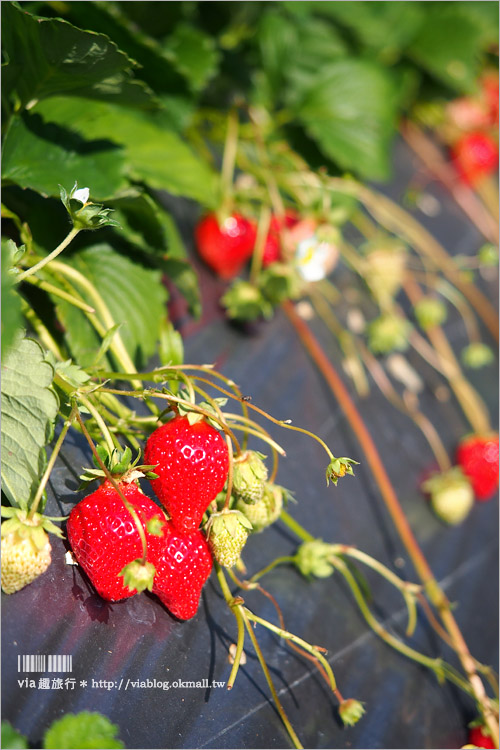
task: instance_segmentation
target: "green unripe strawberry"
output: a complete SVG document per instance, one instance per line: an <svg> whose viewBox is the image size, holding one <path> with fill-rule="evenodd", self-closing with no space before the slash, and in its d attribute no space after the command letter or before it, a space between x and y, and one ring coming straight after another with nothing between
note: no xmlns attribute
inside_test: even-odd
<svg viewBox="0 0 500 750"><path fill-rule="evenodd" d="M256 503L252 505L247 504L240 500L238 501L236 506L246 517L250 522L253 528L253 532L260 532L269 526L279 518L283 506L284 488L271 484L266 484L262 498Z"/></svg>
<svg viewBox="0 0 500 750"><path fill-rule="evenodd" d="M229 568L233 567L239 559L248 537L248 534L251 529L251 524L242 513L236 510L228 510L226 509L211 516L207 529L207 538L213 557L219 564Z"/></svg>
<svg viewBox="0 0 500 750"><path fill-rule="evenodd" d="M333 574L334 568L330 560L334 552L334 545L326 543L319 539L315 539L301 544L295 556L295 564L301 573L306 577L313 576L321 578L325 578Z"/></svg>
<svg viewBox="0 0 500 750"><path fill-rule="evenodd" d="M234 461L233 472L233 492L236 497L246 503L251 504L257 503L263 497L265 483L268 476L268 471L266 466L263 461L264 455L255 451L247 451Z"/></svg>

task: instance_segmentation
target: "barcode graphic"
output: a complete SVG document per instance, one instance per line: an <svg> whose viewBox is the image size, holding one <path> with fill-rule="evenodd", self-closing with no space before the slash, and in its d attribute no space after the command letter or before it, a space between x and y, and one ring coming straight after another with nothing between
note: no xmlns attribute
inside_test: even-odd
<svg viewBox="0 0 500 750"><path fill-rule="evenodd" d="M60 654L53 655L37 654L24 654L18 656L18 672L72 672L72 655Z"/></svg>

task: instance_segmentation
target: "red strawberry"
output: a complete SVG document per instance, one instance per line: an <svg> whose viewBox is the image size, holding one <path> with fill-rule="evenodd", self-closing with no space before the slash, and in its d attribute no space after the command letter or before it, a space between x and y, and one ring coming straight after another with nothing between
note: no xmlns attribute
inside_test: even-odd
<svg viewBox="0 0 500 750"><path fill-rule="evenodd" d="M262 265L264 268L275 262L279 262L281 258L281 248L279 235L269 230L265 243L262 261Z"/></svg>
<svg viewBox="0 0 500 750"><path fill-rule="evenodd" d="M454 145L452 149L452 158L462 181L472 186L476 184L483 178L495 171L498 163L498 145L492 137L485 133L480 131L475 131L463 135Z"/></svg>
<svg viewBox="0 0 500 750"><path fill-rule="evenodd" d="M198 530L188 534L177 531L172 522L167 522L166 529L166 542L161 556L154 561L157 571L154 582L153 591L174 616L180 619L187 620L195 615L198 607L202 587L208 578L212 568L212 557L206 540L203 534Z"/></svg>
<svg viewBox="0 0 500 750"><path fill-rule="evenodd" d="M473 435L461 441L458 447L456 457L465 474L469 477L477 500L483 501L488 499L497 491L499 480L499 441L498 434L486 436Z"/></svg>
<svg viewBox="0 0 500 750"><path fill-rule="evenodd" d="M106 600L115 601L134 595L137 591L126 586L123 578L119 574L128 563L142 557L143 551L141 540L133 518L113 486L109 481L105 481L96 491L82 500L72 509L67 524L67 536L77 560L94 585L99 594ZM146 522L155 517L166 523L163 511L144 494L134 482L128 483L119 482L119 486L128 502L133 506L144 526L147 543L147 559L155 565L154 560L160 556L164 545L164 531L160 536L149 533L146 528Z"/></svg>
<svg viewBox="0 0 500 750"><path fill-rule="evenodd" d="M158 479L150 480L155 492L166 508L174 524L180 531L191 532L197 529L204 513L210 503L223 488L227 477L229 463L227 446L223 438L213 427L203 420L191 424L186 416L178 416L154 431L147 441L144 456L145 463L155 466L154 472L158 475Z"/></svg>
<svg viewBox="0 0 500 750"><path fill-rule="evenodd" d="M477 747L482 748L490 748L492 749L496 747L494 743L489 735L484 733L485 727L475 726L470 729L468 737L468 743Z"/></svg>
<svg viewBox="0 0 500 750"><path fill-rule="evenodd" d="M228 217L220 226L215 214L208 214L196 225L195 236L199 255L212 270L223 279L230 279L237 275L251 255L255 244L256 232L254 224L239 214L234 214Z"/></svg>

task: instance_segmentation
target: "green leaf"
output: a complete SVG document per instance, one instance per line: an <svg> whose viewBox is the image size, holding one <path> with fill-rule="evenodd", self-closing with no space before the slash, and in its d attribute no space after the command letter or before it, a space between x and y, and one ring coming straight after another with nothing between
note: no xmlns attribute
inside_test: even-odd
<svg viewBox="0 0 500 750"><path fill-rule="evenodd" d="M17 253L17 247L13 241L2 238L1 253L1 330L2 336L1 345L2 359L7 351L11 346L21 326L22 319L21 314L21 299L14 287L15 276L11 275L9 271L12 266L14 254Z"/></svg>
<svg viewBox="0 0 500 750"><path fill-rule="evenodd" d="M178 71L186 78L194 92L201 91L217 71L220 55L217 49L213 38L203 31L187 23L182 23L177 26L173 32L167 38L165 47L173 56L174 63Z"/></svg>
<svg viewBox="0 0 500 750"><path fill-rule="evenodd" d="M115 325L122 324L120 335L129 354L139 364L143 364L154 354L159 335L161 322L164 316L167 294L161 282L161 275L159 271L147 269L119 254L108 244L97 244L85 248L73 257L66 260L67 264L81 273L95 288L102 298L109 310ZM73 357L83 368L93 363L102 341L81 310L64 301L55 299L58 315L65 329L65 335ZM91 305L96 302L84 288L73 281L83 299Z"/></svg>
<svg viewBox="0 0 500 750"><path fill-rule="evenodd" d="M305 92L302 100L295 108L296 117L301 120L310 136L317 140L323 152L345 169L354 171L366 178L375 179L386 179L389 169L389 148L396 118L396 99L395 92L390 76L381 68L362 60L346 58L333 63L318 72L314 85Z"/></svg>
<svg viewBox="0 0 500 750"><path fill-rule="evenodd" d="M407 51L411 58L437 79L460 92L468 93L473 91L480 69L480 54L483 44L483 32L481 24L469 13L463 11L460 6L469 4L457 2L445 3L438 2L429 4L423 24L417 37Z"/></svg>
<svg viewBox="0 0 500 750"><path fill-rule="evenodd" d="M106 36L79 29L61 19L47 19L36 17L11 3L4 3L2 7L2 43L9 62L3 69L3 90L9 93L15 107L29 107L41 99L60 94L121 101L129 106L155 107L151 92L141 83L129 79L129 71L135 63Z"/></svg>
<svg viewBox="0 0 500 750"><path fill-rule="evenodd" d="M186 299L192 316L198 317L201 311L201 305L197 277L193 268L187 260L187 254L183 241L172 216L167 212L146 193L132 189L111 202L116 212L114 215L120 224L115 230L128 241L140 247L142 251L152 257L152 261L169 277Z"/></svg>
<svg viewBox="0 0 500 750"><path fill-rule="evenodd" d="M184 360L184 350L182 337L179 332L175 330L171 322L165 317L161 323L159 349L159 357L161 366L182 364Z"/></svg>
<svg viewBox="0 0 500 750"><path fill-rule="evenodd" d="M29 747L26 738L16 730L12 726L9 721L1 721L1 746L3 750L25 750Z"/></svg>
<svg viewBox="0 0 500 750"><path fill-rule="evenodd" d="M43 350L37 342L26 338L18 338L2 364L1 398L2 402L2 429L1 434L2 456L2 488L12 506L27 508L36 491L46 460L45 447L51 437L54 422L58 409L58 402L55 394L51 389L54 371L51 365L45 361Z"/></svg>
<svg viewBox="0 0 500 750"><path fill-rule="evenodd" d="M288 81L290 85L285 89L287 101L295 100L294 89L297 85L305 86L305 81L310 82L324 66L345 55L348 49L335 28L317 19L307 16L303 18L289 17L277 8L271 7L263 14L258 31L258 37L264 69L277 96L283 93L283 82Z"/></svg>
<svg viewBox="0 0 500 750"><path fill-rule="evenodd" d="M115 143L101 139L88 142L75 133L54 123L45 121L39 114L26 113L22 118L13 118L5 138L2 156L2 179L36 191L46 196L59 196L59 184L73 185L76 179L81 186L90 186L92 197L97 200L105 200L126 186L124 151Z"/></svg>
<svg viewBox="0 0 500 750"><path fill-rule="evenodd" d="M47 750L67 748L69 750L75 749L98 748L106 749L111 748L124 748L125 746L121 740L117 739L118 727L112 723L108 718L97 712L83 711L77 714L67 714L60 719L52 723L45 735L43 747Z"/></svg>
<svg viewBox="0 0 500 750"><path fill-rule="evenodd" d="M54 98L38 104L37 111L49 119L77 132L87 139L109 139L124 147L129 179L145 182L152 188L192 198L211 208L215 206L217 176L210 167L198 158L178 134L169 129L161 115L146 116L139 112L104 103L65 98Z"/></svg>
<svg viewBox="0 0 500 750"><path fill-rule="evenodd" d="M381 0L375 4L370 1L365 2L361 1L356 3L355 13L351 2L339 0L335 2L318 2L306 3L317 14L333 20L350 30L364 46L377 52L384 58L392 57L407 46L418 32L425 12L420 3L410 2L394 2ZM297 3L285 3L289 8Z"/></svg>

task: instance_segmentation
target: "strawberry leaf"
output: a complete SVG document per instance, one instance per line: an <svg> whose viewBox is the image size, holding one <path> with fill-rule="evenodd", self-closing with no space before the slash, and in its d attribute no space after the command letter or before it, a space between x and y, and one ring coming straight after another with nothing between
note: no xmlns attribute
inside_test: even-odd
<svg viewBox="0 0 500 750"><path fill-rule="evenodd" d="M53 368L45 359L43 351L39 344L28 338L18 338L2 363L2 374L1 391L2 413L1 443L2 449L2 488L10 503L16 507L27 508L35 493L46 464L45 446L51 439L55 419L58 409L57 397L51 387L54 374Z"/></svg>
<svg viewBox="0 0 500 750"><path fill-rule="evenodd" d="M2 338L1 342L2 352L2 356L11 346L17 333L20 329L21 325L21 299L14 287L15 276L10 274L9 270L13 264L14 257L17 252L17 248L15 244L12 240L2 240L1 267L1 315L2 321L1 326Z"/></svg>
<svg viewBox="0 0 500 750"><path fill-rule="evenodd" d="M100 748L104 749L111 748L124 748L125 746L122 741L116 738L118 727L110 722L108 718L97 712L84 711L77 714L68 714L53 723L49 728L45 735L43 747L47 750L59 748Z"/></svg>

